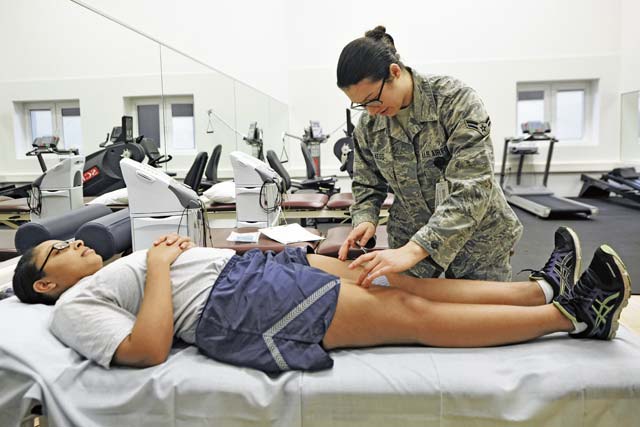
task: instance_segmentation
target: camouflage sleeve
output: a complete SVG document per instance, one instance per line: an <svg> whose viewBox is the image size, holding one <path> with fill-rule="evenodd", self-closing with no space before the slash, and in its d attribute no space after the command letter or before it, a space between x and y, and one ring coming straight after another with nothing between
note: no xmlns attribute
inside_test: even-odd
<svg viewBox="0 0 640 427"><path fill-rule="evenodd" d="M352 226L355 227L361 223L366 222L370 222L377 226L379 217L380 209L387 195L387 184L378 169L375 163L372 152L368 148L366 142L365 135L360 126L355 129L354 136L354 170L352 186L352 191L354 198L354 203L350 209L352 220Z"/></svg>
<svg viewBox="0 0 640 427"><path fill-rule="evenodd" d="M448 136L446 144L451 156L444 173L449 189L449 196L442 201L426 225L421 228L411 239L425 249L434 261L444 269L452 262L456 255L471 237L490 205L493 192L493 149L490 137L490 119L480 99L472 89L464 86L446 99L441 107L440 119Z"/></svg>

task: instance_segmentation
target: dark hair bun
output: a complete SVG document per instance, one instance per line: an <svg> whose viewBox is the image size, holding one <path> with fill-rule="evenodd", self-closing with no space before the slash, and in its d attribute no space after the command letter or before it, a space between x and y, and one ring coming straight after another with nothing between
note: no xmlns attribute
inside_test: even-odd
<svg viewBox="0 0 640 427"><path fill-rule="evenodd" d="M377 40L381 40L386 35L386 29L384 26L378 25L380 26L377 26L373 29L365 32L365 37L371 38Z"/></svg>
<svg viewBox="0 0 640 427"><path fill-rule="evenodd" d="M397 54L395 47L394 40L392 36L386 32L386 28L380 25L373 28L375 29L370 30L365 33L365 37L373 39L377 41L381 41L389 46L394 54Z"/></svg>

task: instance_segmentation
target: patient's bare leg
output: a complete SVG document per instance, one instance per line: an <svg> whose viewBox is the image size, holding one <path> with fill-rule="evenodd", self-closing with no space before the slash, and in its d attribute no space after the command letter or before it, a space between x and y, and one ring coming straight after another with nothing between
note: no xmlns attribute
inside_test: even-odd
<svg viewBox="0 0 640 427"><path fill-rule="evenodd" d="M498 345L525 341L553 332L573 330L573 324L552 305L530 307L499 305L456 304L431 301L399 289L376 287L366 289L344 283L341 287L335 315L323 341L326 348L370 346L389 344L418 344L448 347L474 347Z"/></svg>
<svg viewBox="0 0 640 427"><path fill-rule="evenodd" d="M535 281L513 282L503 282L457 279L421 279L401 274L388 274L387 278L392 286L433 301L457 303L531 306L545 304L545 297L539 285ZM361 268L348 269L349 261L341 261L335 258L312 254L307 256L310 265L340 277L346 278L352 281L356 281L361 273Z"/></svg>

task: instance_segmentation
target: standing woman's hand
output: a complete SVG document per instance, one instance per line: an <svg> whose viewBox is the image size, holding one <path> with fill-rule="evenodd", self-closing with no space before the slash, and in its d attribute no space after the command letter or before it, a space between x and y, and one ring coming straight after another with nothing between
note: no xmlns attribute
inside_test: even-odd
<svg viewBox="0 0 640 427"><path fill-rule="evenodd" d="M349 265L350 270L361 266L363 270L357 281L358 285L368 288L374 279L381 276L392 273L401 273L411 268L420 261L428 256L427 251L417 244L411 241L400 248L371 252L360 256Z"/></svg>
<svg viewBox="0 0 640 427"><path fill-rule="evenodd" d="M371 237L372 238L375 234L375 224L368 222L363 222L357 226L350 232L345 241L340 248L338 254L338 258L342 261L347 259L349 248L364 247Z"/></svg>

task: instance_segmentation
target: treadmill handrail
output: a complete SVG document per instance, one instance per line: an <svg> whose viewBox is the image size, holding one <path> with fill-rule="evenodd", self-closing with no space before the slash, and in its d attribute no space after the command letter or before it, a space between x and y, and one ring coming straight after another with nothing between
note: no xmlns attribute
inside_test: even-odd
<svg viewBox="0 0 640 427"><path fill-rule="evenodd" d="M543 184L546 188L550 169L550 164L555 144L559 140L551 135L546 135L546 138L536 138L537 141L544 141L548 140L550 142L543 177ZM504 186L506 162L508 147L511 142L518 141L523 141L534 140L531 138L523 139L520 137L507 137L505 140L504 145L502 162L500 176L500 185L502 189ZM521 159L528 153L520 153ZM519 167L517 172L521 173L521 167Z"/></svg>

